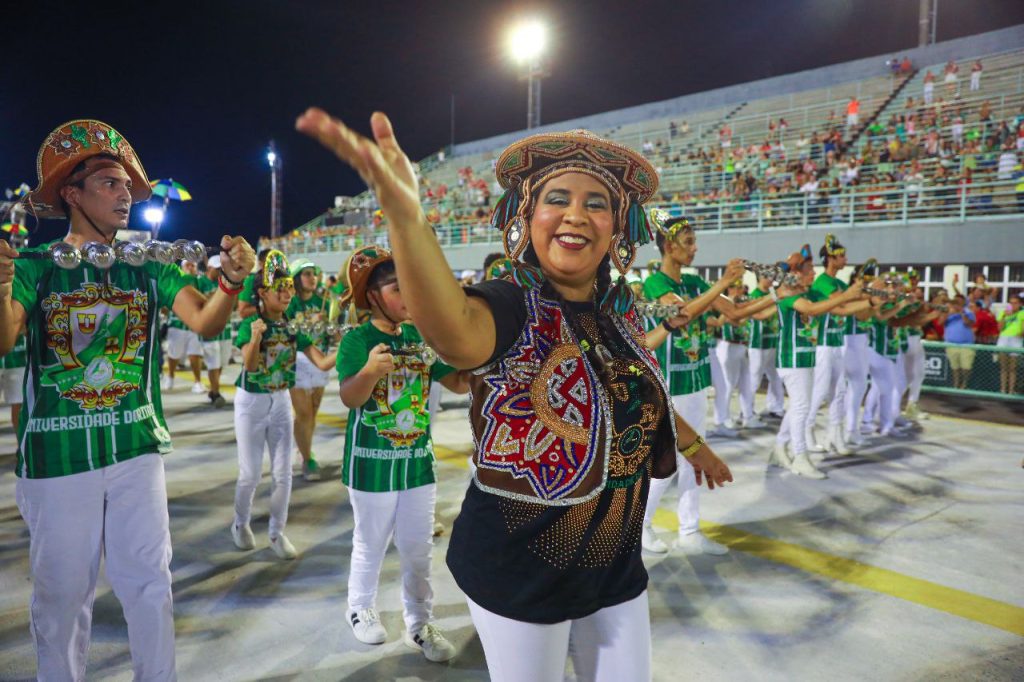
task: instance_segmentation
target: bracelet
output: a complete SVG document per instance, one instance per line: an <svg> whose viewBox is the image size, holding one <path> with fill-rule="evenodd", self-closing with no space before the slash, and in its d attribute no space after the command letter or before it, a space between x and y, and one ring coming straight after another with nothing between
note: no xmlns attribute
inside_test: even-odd
<svg viewBox="0 0 1024 682"><path fill-rule="evenodd" d="M237 288L241 288L244 284L244 279L240 282L236 282L232 280L227 276L222 268L220 268L220 275L223 279L227 281L230 286Z"/></svg>
<svg viewBox="0 0 1024 682"><path fill-rule="evenodd" d="M673 327L669 324L667 318L661 321L661 326L670 333L677 331L677 327Z"/></svg>
<svg viewBox="0 0 1024 682"><path fill-rule="evenodd" d="M700 448L704 446L706 442L702 436L698 435L694 442L686 448L680 451L680 453L684 458L688 459L694 456Z"/></svg>
<svg viewBox="0 0 1024 682"><path fill-rule="evenodd" d="M220 278L218 278L218 286L220 290L229 296L238 296L244 287L240 284L232 288L225 286L225 281L231 283L230 279L223 275L223 272Z"/></svg>

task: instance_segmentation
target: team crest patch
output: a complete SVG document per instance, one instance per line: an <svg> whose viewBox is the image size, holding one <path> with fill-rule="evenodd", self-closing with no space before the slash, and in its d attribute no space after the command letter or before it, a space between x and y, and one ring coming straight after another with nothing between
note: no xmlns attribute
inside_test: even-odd
<svg viewBox="0 0 1024 682"><path fill-rule="evenodd" d="M363 410L361 419L363 424L374 429L379 436L385 438L395 447L409 447L426 434L429 423L428 405L430 368L418 354L395 356L396 368L377 383L371 396L377 407L376 411Z"/></svg>
<svg viewBox="0 0 1024 682"><path fill-rule="evenodd" d="M42 301L47 333L47 344L54 352L60 364L42 369L42 384L55 386L62 398L75 401L84 410L115 408L125 396L140 388L143 366L143 351L147 340L148 294L136 289L128 291L96 283L85 283L81 288L71 292L53 292Z"/></svg>

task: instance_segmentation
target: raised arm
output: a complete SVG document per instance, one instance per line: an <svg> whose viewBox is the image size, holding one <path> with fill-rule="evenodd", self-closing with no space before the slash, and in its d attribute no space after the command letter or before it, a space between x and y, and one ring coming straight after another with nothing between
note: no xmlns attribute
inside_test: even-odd
<svg viewBox="0 0 1024 682"><path fill-rule="evenodd" d="M221 241L221 254L222 270L220 286L207 297L190 285L180 290L174 300L173 311L189 328L203 337L213 337L220 333L228 322L236 304L237 294L227 294L224 289L236 290L240 288L245 277L252 269L255 263L255 254L252 249L242 237L232 237L224 236Z"/></svg>
<svg viewBox="0 0 1024 682"><path fill-rule="evenodd" d="M413 322L425 340L449 364L460 369L471 369L482 365L493 353L496 340L494 316L488 304L478 297L468 297L457 282L420 205L418 183L411 163L396 141L391 123L383 113L375 112L370 120L374 141L360 135L319 109L313 108L306 111L295 123L298 130L316 139L343 161L355 169L374 192L387 218L391 246L402 295Z"/></svg>
<svg viewBox="0 0 1024 682"><path fill-rule="evenodd" d="M814 317L822 315L842 305L853 301L859 298L862 292L862 285L859 281L851 285L846 291L822 301L812 302L805 298L797 299L794 303L793 307L801 314Z"/></svg>

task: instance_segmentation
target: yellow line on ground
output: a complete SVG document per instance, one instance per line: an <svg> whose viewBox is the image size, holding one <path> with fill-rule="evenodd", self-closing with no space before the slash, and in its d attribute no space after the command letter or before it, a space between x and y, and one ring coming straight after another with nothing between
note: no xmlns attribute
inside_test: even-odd
<svg viewBox="0 0 1024 682"><path fill-rule="evenodd" d="M734 549L771 561L901 599L1004 630L1024 637L1024 608L864 563L748 532L732 526L702 520L701 528L711 538ZM678 522L674 513L662 508L656 513L654 521L657 526L674 531L678 529Z"/></svg>
<svg viewBox="0 0 1024 682"><path fill-rule="evenodd" d="M702 520L701 528L711 538L736 550L807 572L907 601L1009 632L1024 637L1024 608L864 563L748 532L732 526ZM468 468L467 458L471 453L471 449L455 449L435 444L435 455L439 461L464 469ZM654 524L660 528L674 532L678 530L678 518L666 508L655 513ZM348 418L329 414L318 414L317 423L344 430ZM941 416L937 418L958 421L975 421L969 419ZM224 386L224 393L235 387Z"/></svg>

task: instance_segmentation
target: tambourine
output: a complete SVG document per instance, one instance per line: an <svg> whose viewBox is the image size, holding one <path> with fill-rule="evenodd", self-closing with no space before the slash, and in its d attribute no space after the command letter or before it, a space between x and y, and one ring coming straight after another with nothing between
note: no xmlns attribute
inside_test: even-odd
<svg viewBox="0 0 1024 682"><path fill-rule="evenodd" d="M864 294L882 299L883 300L898 302L910 297L910 294L905 292L893 291L886 289L879 289L872 287L865 286L862 290Z"/></svg>
<svg viewBox="0 0 1024 682"><path fill-rule="evenodd" d="M639 314L647 317L664 318L671 318L676 317L684 313L686 304L665 304L649 301L638 301L635 305Z"/></svg>
<svg viewBox="0 0 1024 682"><path fill-rule="evenodd" d="M315 338L325 335L332 337L339 333L343 335L356 328L355 326L344 324L338 324L320 321L314 321L282 320L281 322L275 323L271 326L282 327L291 335L302 334L310 337Z"/></svg>
<svg viewBox="0 0 1024 682"><path fill-rule="evenodd" d="M77 268L84 262L104 270L111 268L116 262L139 268L149 262L169 264L185 260L199 265L205 262L211 256L221 253L221 247L208 247L197 241L181 239L174 242L151 240L142 243L126 241L118 241L113 244L92 241L86 243L79 249L65 242L56 242L44 251L27 251L19 253L19 258L50 260L58 267L69 270Z"/></svg>
<svg viewBox="0 0 1024 682"><path fill-rule="evenodd" d="M879 267L876 258L869 258L867 261L856 269L853 278L857 280L871 281L878 276Z"/></svg>
<svg viewBox="0 0 1024 682"><path fill-rule="evenodd" d="M800 286L800 280L795 274L788 272L784 264L765 264L743 259L742 263L745 269L751 272L759 278L766 278L772 281L773 285L776 287L783 285L790 287L796 287Z"/></svg>

